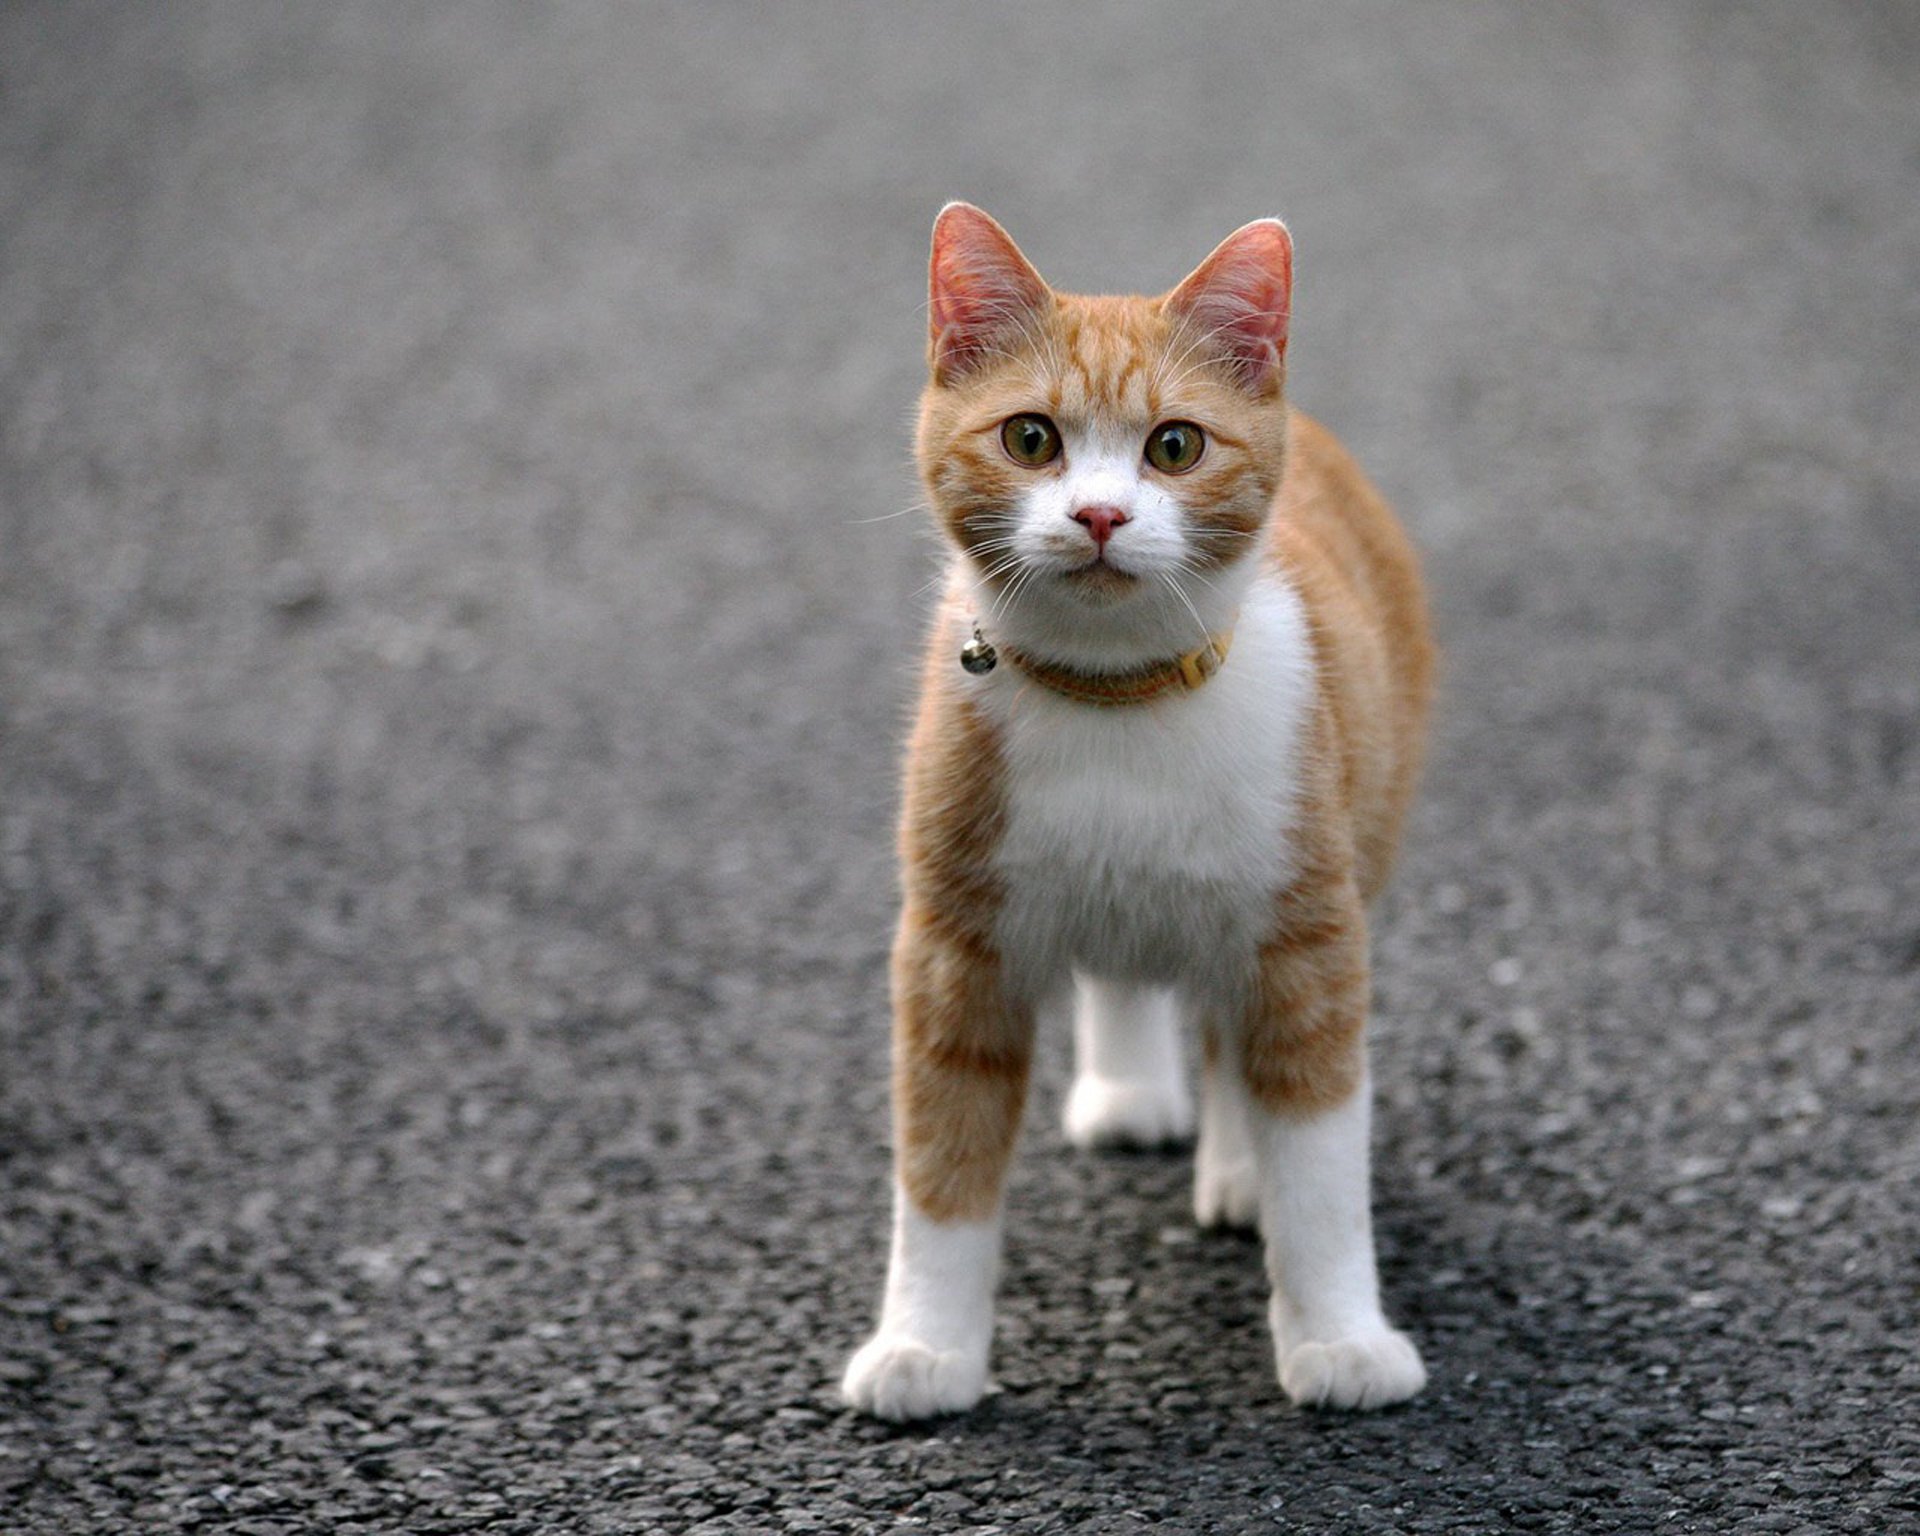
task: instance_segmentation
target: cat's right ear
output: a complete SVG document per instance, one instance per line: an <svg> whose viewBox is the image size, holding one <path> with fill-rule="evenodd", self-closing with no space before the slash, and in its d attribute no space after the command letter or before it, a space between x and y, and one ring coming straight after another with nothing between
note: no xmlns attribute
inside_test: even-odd
<svg viewBox="0 0 1920 1536"><path fill-rule="evenodd" d="M929 361L935 383L945 384L964 375L996 351L998 338L1021 329L1051 298L1048 286L999 224L980 209L963 202L951 202L941 212L934 225L930 266Z"/></svg>

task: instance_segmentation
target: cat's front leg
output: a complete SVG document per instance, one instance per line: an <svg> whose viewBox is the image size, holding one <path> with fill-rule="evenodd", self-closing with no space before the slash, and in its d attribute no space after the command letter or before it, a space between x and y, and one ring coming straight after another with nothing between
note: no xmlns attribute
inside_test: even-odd
<svg viewBox="0 0 1920 1536"><path fill-rule="evenodd" d="M1261 1166L1261 1227L1267 1235L1268 1269L1274 1285L1270 1311L1280 1386L1291 1400L1304 1406L1365 1409L1384 1406L1416 1395L1426 1384L1426 1369L1412 1340L1387 1322L1380 1305L1368 1206L1368 1088L1365 1075L1345 1102L1321 1113L1261 1115L1256 1130Z"/></svg>
<svg viewBox="0 0 1920 1536"><path fill-rule="evenodd" d="M1001 1191L1019 1126L1031 1053L1032 1009L1006 997L997 960L990 951L929 913L908 907L895 948L894 1108L896 1176L894 1229L885 1294L876 1334L852 1357L842 1381L843 1396L851 1406L890 1420L914 1419L969 1408L985 1393L1001 1235Z"/></svg>
<svg viewBox="0 0 1920 1536"><path fill-rule="evenodd" d="M993 1321L993 1297L1002 1239L999 1208L983 1220L937 1221L920 1210L906 1187L896 1184L894 1226L882 1316L874 1334L853 1356L843 1377L842 1394L849 1406L897 1422L967 1409L979 1400L986 1388Z"/></svg>
<svg viewBox="0 0 1920 1536"><path fill-rule="evenodd" d="M1280 1387L1292 1401L1305 1406L1371 1409L1412 1397L1426 1385L1426 1370L1412 1341L1386 1321L1380 1301L1371 1224L1369 1180L1370 1093L1363 1041L1368 985L1364 916L1356 896L1343 892L1329 908L1262 951L1258 1000L1238 1040L1259 1184L1259 1216L1273 1289L1270 1312Z"/></svg>

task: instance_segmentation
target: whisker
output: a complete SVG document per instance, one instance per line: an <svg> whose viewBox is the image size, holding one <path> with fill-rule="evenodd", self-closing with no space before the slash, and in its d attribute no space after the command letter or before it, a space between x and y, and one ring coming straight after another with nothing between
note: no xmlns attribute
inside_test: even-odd
<svg viewBox="0 0 1920 1536"><path fill-rule="evenodd" d="M1181 575L1189 577L1209 590L1217 593L1219 589L1215 581L1198 566L1190 555L1182 554L1177 558L1176 565Z"/></svg>
<svg viewBox="0 0 1920 1536"><path fill-rule="evenodd" d="M1000 614L1008 609L1023 587L1039 573L1040 567L1031 565L1022 571L1012 584L1002 592L990 609L988 623L996 621Z"/></svg>
<svg viewBox="0 0 1920 1536"><path fill-rule="evenodd" d="M897 511L866 518L856 518L846 519L849 526L863 526L894 519L914 513L931 511L931 503L921 500Z"/></svg>
<svg viewBox="0 0 1920 1536"><path fill-rule="evenodd" d="M1157 573L1162 583L1178 597L1191 615L1201 636L1203 643L1210 643L1212 636L1188 594L1181 588L1171 573L1163 571Z"/></svg>
<svg viewBox="0 0 1920 1536"><path fill-rule="evenodd" d="M1006 572L1016 568L1025 561L1022 555L1015 553L1004 558L997 562L989 569L982 572L980 579L990 583Z"/></svg>

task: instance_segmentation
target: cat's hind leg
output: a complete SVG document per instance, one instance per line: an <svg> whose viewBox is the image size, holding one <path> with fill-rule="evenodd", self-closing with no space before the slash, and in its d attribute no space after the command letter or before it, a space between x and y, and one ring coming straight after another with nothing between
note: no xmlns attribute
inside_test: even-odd
<svg viewBox="0 0 1920 1536"><path fill-rule="evenodd" d="M1252 1229L1257 1223L1259 1199L1259 1173L1250 1124L1252 1109L1241 1073L1233 1062L1224 1059L1218 1030L1210 1024L1205 1033L1201 1083L1198 1142L1195 1153L1193 1202L1196 1222L1202 1227Z"/></svg>
<svg viewBox="0 0 1920 1536"><path fill-rule="evenodd" d="M1076 1147L1130 1146L1149 1147L1186 1141L1193 1134L1194 1112L1182 1057L1180 1010L1172 991L1076 976L1074 1003L1075 1077L1063 1114L1065 1134Z"/></svg>

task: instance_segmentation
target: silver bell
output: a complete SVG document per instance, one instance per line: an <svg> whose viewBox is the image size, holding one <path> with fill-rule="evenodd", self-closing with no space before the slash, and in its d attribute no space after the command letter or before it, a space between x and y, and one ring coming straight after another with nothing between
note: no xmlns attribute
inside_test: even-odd
<svg viewBox="0 0 1920 1536"><path fill-rule="evenodd" d="M997 653L992 645L984 639L979 629L975 626L972 639L960 650L960 661L964 670L973 675L980 675L990 672L997 664Z"/></svg>

